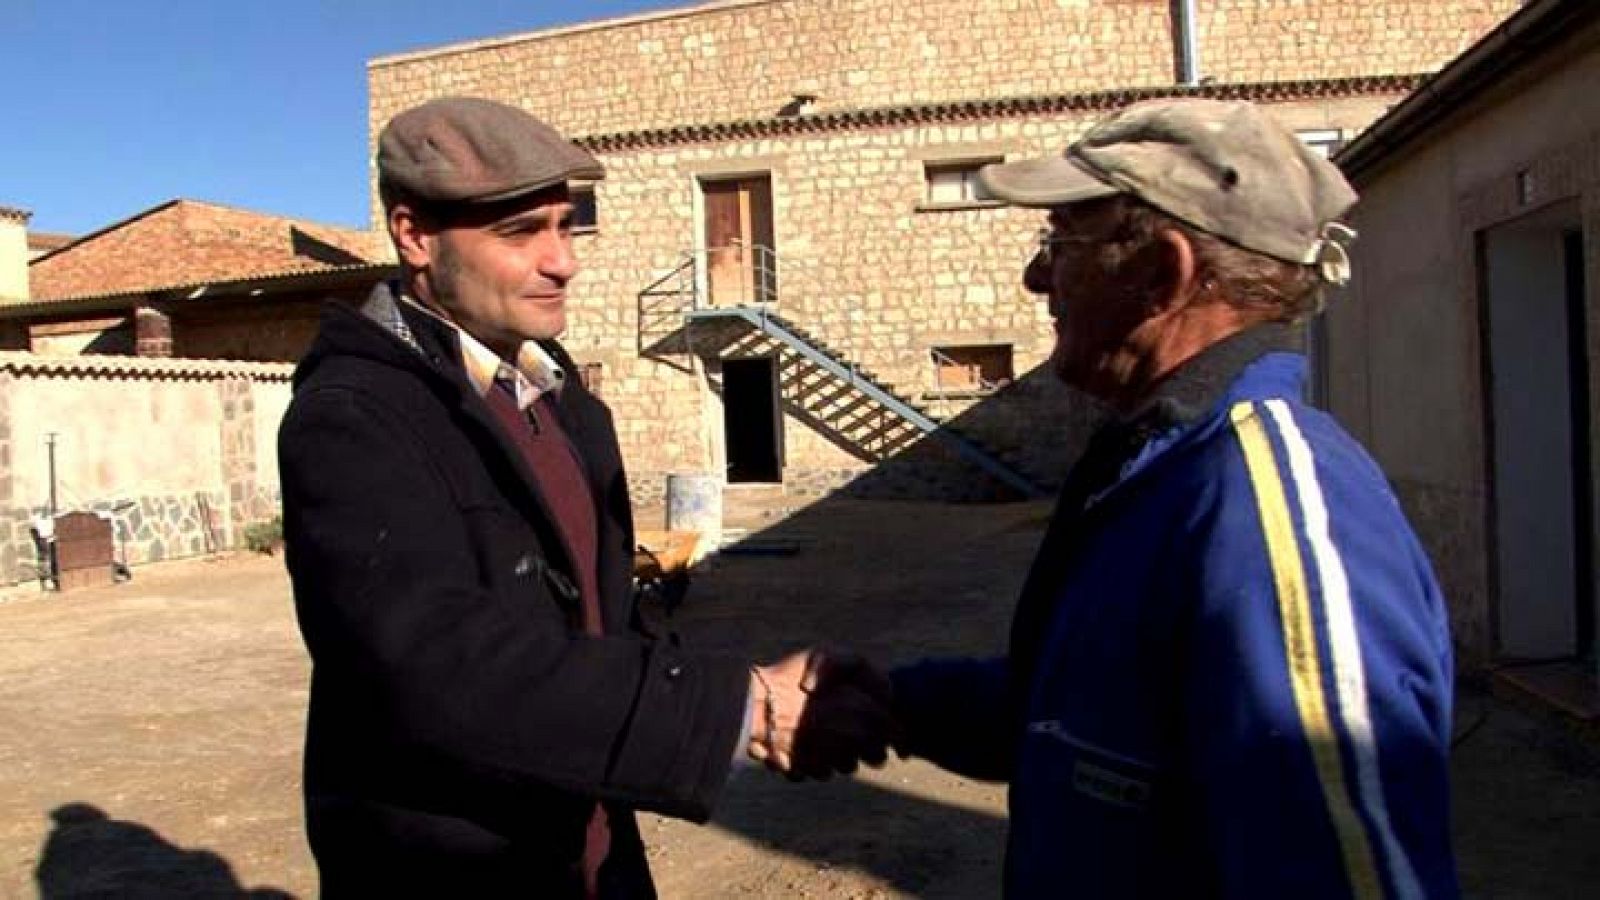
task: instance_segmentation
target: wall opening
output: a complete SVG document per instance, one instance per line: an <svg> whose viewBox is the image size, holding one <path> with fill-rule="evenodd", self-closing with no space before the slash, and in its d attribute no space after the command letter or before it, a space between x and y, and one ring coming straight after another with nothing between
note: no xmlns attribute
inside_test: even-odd
<svg viewBox="0 0 1600 900"><path fill-rule="evenodd" d="M1582 267L1583 241L1578 204L1567 202L1481 233L1478 245L1483 278L1492 482L1497 652L1508 661L1570 659L1593 652L1595 621L1592 448L1590 441L1588 330Z"/></svg>
<svg viewBox="0 0 1600 900"><path fill-rule="evenodd" d="M994 391L1011 383L1014 379L1014 352L1011 344L944 346L934 348L932 354L935 366L935 387L944 390L983 392Z"/></svg>
<svg viewBox="0 0 1600 900"><path fill-rule="evenodd" d="M727 478L728 483L781 483L783 458L781 410L776 357L722 360L722 379Z"/></svg>

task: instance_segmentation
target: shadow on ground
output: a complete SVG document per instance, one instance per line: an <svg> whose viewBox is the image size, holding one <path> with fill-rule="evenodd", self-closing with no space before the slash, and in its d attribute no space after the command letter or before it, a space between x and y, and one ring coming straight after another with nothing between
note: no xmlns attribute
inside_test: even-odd
<svg viewBox="0 0 1600 900"><path fill-rule="evenodd" d="M753 769L737 775L713 821L713 826L736 834L763 851L803 860L816 873L864 872L874 882L916 897L997 895L1007 820L999 813L953 805L861 778L839 779L826 783L775 785L773 776ZM825 879L811 882L812 892L828 896Z"/></svg>
<svg viewBox="0 0 1600 900"><path fill-rule="evenodd" d="M212 851L183 849L167 841L158 832L140 823L113 819L97 806L81 803L61 805L50 813L54 826L45 843L36 872L40 900L94 897L142 898L150 900L200 897L245 900L293 900L293 895L275 888L247 888L238 883L230 863Z"/></svg>

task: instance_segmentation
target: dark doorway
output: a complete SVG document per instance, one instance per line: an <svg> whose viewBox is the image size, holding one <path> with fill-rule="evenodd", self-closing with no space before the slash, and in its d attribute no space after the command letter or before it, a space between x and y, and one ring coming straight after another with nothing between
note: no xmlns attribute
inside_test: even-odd
<svg viewBox="0 0 1600 900"><path fill-rule="evenodd" d="M1568 329L1569 377L1571 386L1570 407L1573 424L1573 482L1580 487L1574 493L1574 531L1578 538L1575 556L1576 650L1580 657L1592 657L1595 651L1596 630L1595 571L1593 539L1594 517L1591 483L1592 455L1589 437L1591 433L1588 338L1583 231L1571 228L1562 235Z"/></svg>
<svg viewBox="0 0 1600 900"><path fill-rule="evenodd" d="M781 417L778 396L777 372L774 357L746 359L728 359L723 361L723 396L725 441L727 461L727 479L729 483L780 482L782 466Z"/></svg>

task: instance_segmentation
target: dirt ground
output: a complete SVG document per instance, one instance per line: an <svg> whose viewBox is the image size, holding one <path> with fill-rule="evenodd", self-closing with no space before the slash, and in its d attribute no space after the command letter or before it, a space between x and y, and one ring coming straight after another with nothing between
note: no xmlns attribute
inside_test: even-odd
<svg viewBox="0 0 1600 900"><path fill-rule="evenodd" d="M298 774L307 671L279 558L245 556L143 568L131 583L58 596L16 591L0 607L0 897L316 896L316 877L299 825ZM811 641L849 645L889 662L948 652L986 652L1002 647L1010 606L1044 520L1043 506L963 506L830 500L768 528L759 511L742 509L759 553L721 557L703 573L676 616L651 608L651 618L693 643L770 655ZM1005 824L1003 789L960 779L913 760L847 780L795 786L751 768L736 773L710 826L700 827L647 815L642 823L662 897L978 898L996 896ZM1600 754L1545 721L1483 696L1468 693L1458 705L1463 739L1455 753L1457 847L1468 897L1593 898L1600 872Z"/></svg>

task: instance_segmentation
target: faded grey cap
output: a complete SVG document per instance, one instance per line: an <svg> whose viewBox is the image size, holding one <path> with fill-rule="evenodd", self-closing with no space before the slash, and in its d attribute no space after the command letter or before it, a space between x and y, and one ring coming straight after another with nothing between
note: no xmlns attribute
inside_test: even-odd
<svg viewBox="0 0 1600 900"><path fill-rule="evenodd" d="M1338 169L1253 104L1202 99L1169 99L1134 104L1093 128L1061 156L985 166L979 180L992 196L1017 206L1048 208L1121 193L1132 195L1190 225L1244 247L1290 262L1317 266L1326 281L1342 284L1350 277L1345 245L1355 232L1335 220L1353 205L1357 197Z"/></svg>
<svg viewBox="0 0 1600 900"><path fill-rule="evenodd" d="M380 180L424 201L453 204L486 203L510 199L572 180L598 180L605 174L602 166L591 154L566 139L554 129L523 110L497 102L477 98L451 97L436 99L401 112L388 123L379 136L377 162Z"/></svg>

